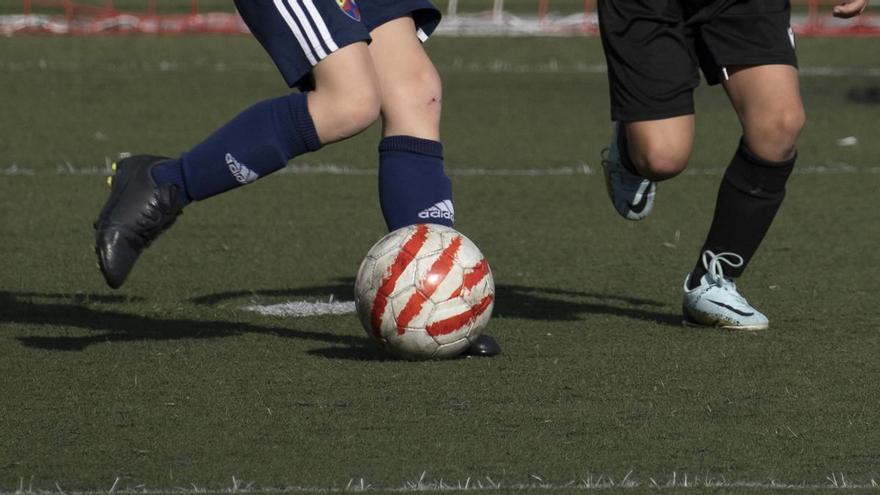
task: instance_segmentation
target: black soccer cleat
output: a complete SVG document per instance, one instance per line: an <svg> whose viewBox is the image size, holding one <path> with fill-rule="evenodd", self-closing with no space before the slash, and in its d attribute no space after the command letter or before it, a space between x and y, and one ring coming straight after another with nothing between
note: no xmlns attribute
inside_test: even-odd
<svg viewBox="0 0 880 495"><path fill-rule="evenodd" d="M466 352L466 356L485 357L493 357L501 354L501 348L497 341L492 337L485 334L481 334L472 342L470 347Z"/></svg>
<svg viewBox="0 0 880 495"><path fill-rule="evenodd" d="M99 267L108 285L115 289L123 284L141 252L164 231L171 226L182 212L179 197L180 192L176 185L169 184L157 186L151 175L152 167L170 158L146 155L138 155L124 159L114 166L115 175L108 180L111 187L110 195L94 225L96 232L96 251Z"/></svg>

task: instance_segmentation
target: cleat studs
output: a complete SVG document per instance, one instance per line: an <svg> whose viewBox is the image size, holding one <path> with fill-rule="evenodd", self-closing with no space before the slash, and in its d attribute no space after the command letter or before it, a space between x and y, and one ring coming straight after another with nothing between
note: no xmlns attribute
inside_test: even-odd
<svg viewBox="0 0 880 495"><path fill-rule="evenodd" d="M107 186L112 188L113 178L112 176L108 176L107 179Z"/></svg>
<svg viewBox="0 0 880 495"><path fill-rule="evenodd" d="M114 162L111 165L111 170L114 172L118 171L117 170L117 164L118 163Z"/></svg>

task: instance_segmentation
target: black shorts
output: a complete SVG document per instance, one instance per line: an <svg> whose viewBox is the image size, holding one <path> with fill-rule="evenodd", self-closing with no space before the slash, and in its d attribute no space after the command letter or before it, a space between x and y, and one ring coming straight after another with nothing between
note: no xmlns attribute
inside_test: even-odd
<svg viewBox="0 0 880 495"><path fill-rule="evenodd" d="M693 90L700 84L700 68L709 84L719 84L728 66L782 64L796 66L795 41L790 25L790 4L788 0L599 0L598 12L603 46L607 62L611 99L612 120L625 122L661 119L694 113Z"/></svg>
<svg viewBox="0 0 880 495"><path fill-rule="evenodd" d="M411 15L416 24L417 36L424 42L440 22L441 14L429 0L235 0L237 10L252 33L270 55L290 87L312 88L311 71L316 64L330 54L344 46L361 41L369 41L372 30L389 21Z"/></svg>

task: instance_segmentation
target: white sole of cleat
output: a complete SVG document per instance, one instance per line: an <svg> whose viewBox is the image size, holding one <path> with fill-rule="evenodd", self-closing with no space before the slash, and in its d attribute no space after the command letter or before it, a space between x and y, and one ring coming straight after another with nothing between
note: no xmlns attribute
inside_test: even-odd
<svg viewBox="0 0 880 495"><path fill-rule="evenodd" d="M770 326L746 326L724 325L706 325L691 321L686 319L682 319L682 325L691 328L698 328L709 329L713 328L726 330L734 332L757 332L767 330Z"/></svg>

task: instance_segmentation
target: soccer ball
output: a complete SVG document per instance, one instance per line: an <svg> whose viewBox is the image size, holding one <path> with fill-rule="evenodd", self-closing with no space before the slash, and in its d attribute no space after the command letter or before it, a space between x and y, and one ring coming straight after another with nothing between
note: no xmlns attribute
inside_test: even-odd
<svg viewBox="0 0 880 495"><path fill-rule="evenodd" d="M474 243L452 228L433 224L418 224L399 229L383 237L369 250L359 269L355 285L357 311L364 329L387 350L401 357L414 360L451 357L461 354L480 333L489 321L494 303L494 283L488 263Z"/></svg>

